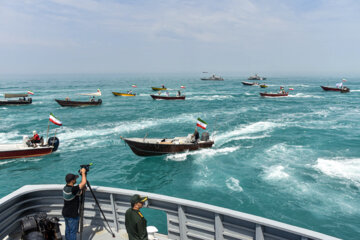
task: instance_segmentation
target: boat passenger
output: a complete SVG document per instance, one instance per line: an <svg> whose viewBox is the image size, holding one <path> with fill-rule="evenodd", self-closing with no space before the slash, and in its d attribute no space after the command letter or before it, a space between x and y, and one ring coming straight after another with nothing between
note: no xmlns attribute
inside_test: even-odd
<svg viewBox="0 0 360 240"><path fill-rule="evenodd" d="M71 98L67 97L66 96L65 101L70 101L70 99Z"/></svg>
<svg viewBox="0 0 360 240"><path fill-rule="evenodd" d="M199 131L198 133L197 129L196 127L193 135L194 139L194 143L197 143L199 139Z"/></svg>
<svg viewBox="0 0 360 240"><path fill-rule="evenodd" d="M93 96L90 101L93 102L95 102L95 96Z"/></svg>
<svg viewBox="0 0 360 240"><path fill-rule="evenodd" d="M63 193L64 205L62 210L62 214L65 220L65 240L76 240L76 235L78 231L79 221L79 208L80 204L79 197L85 191L86 181L86 169L82 168L80 171L81 175L81 180L80 184L75 186L76 180L79 176L70 173L66 175L65 179L66 183L63 189Z"/></svg>
<svg viewBox="0 0 360 240"><path fill-rule="evenodd" d="M33 132L33 136L30 140L30 141L34 146L36 143L40 143L41 141L40 137L39 136L35 130Z"/></svg>
<svg viewBox="0 0 360 240"><path fill-rule="evenodd" d="M148 198L146 197L140 197L140 195L136 194L131 197L130 204L131 202L131 208L128 209L125 214L125 222L126 230L128 234L129 240L147 240L148 238L147 229L147 222L140 210L141 209Z"/></svg>
<svg viewBox="0 0 360 240"><path fill-rule="evenodd" d="M165 88L164 84L163 86L162 84L162 88Z"/></svg>
<svg viewBox="0 0 360 240"><path fill-rule="evenodd" d="M177 96L180 97L181 96L181 92L179 90Z"/></svg>
<svg viewBox="0 0 360 240"><path fill-rule="evenodd" d="M169 92L167 90L166 95L169 96Z"/></svg>
<svg viewBox="0 0 360 240"><path fill-rule="evenodd" d="M161 95L161 91L158 91L158 95Z"/></svg>

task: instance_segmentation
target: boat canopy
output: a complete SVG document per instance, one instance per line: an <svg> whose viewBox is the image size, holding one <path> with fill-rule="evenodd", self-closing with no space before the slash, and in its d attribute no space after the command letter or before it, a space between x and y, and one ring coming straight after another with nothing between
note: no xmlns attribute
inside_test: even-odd
<svg viewBox="0 0 360 240"><path fill-rule="evenodd" d="M28 97L28 94L11 94L5 93L4 96L6 98L15 98L24 97Z"/></svg>
<svg viewBox="0 0 360 240"><path fill-rule="evenodd" d="M101 92L99 88L96 93L82 93L78 95L92 96L101 96Z"/></svg>

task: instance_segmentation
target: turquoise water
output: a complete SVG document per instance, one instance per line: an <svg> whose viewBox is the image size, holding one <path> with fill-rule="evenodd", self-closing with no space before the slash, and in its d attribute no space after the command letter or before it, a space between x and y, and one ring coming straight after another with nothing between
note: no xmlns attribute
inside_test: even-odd
<svg viewBox="0 0 360 240"><path fill-rule="evenodd" d="M30 135L34 129L46 136L49 112L53 112L63 123L62 128L51 124L51 134L56 130L61 143L59 149L55 154L42 157L0 161L0 198L25 184L64 183L65 173L77 171L80 164L92 162L93 166L89 174L91 185L98 185L141 190L194 200L229 208L299 226L346 239L357 239L360 233L360 138L360 107L360 84L356 78L349 78L346 84L353 91L347 94L323 91L319 85L335 85L339 78L331 77L281 77L271 76L266 82L270 87L265 91L277 91L280 86L293 87L289 97L272 99L259 97L260 88L240 84L247 76L224 75L225 82L214 82L200 81L200 75L182 74L121 74L115 75L53 75L31 76L0 76L0 93L34 91L33 104L28 106L0 107L0 143L13 143L21 141L23 135ZM129 137L166 137L185 136L193 131L198 117L208 122L208 130L215 139L215 146L211 149L166 156L142 158L137 156L120 140L120 136ZM85 92L95 92L97 88L101 88L103 104L98 107L64 108L55 103L54 98L88 99L75 94ZM173 89L185 85L186 101L155 101L150 98L151 88L162 84ZM131 90L131 84L137 84L135 92L139 95L133 98L115 97L110 92Z"/></svg>

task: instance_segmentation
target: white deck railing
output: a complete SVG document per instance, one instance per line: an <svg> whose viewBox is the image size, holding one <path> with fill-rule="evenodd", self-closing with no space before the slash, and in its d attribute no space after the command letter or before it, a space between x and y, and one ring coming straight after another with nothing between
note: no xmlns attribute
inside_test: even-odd
<svg viewBox="0 0 360 240"><path fill-rule="evenodd" d="M143 195L148 196L149 200L148 208L160 210L166 213L167 219L167 227L169 239L179 239L183 240L192 239L213 239L220 240L225 239L278 240L318 240L322 239L333 240L339 239L327 235L256 216L211 205L157 194L114 188L93 186L93 190L110 224L114 230L124 229L124 224L125 212L130 206L129 202L132 195L136 193ZM19 231L21 217L40 212L45 212L50 216L54 216L61 217L61 210L63 206L62 191L63 185L27 185L0 199L0 240L15 231ZM85 224L105 226L104 222L97 207L91 195L87 193L86 198L84 220Z"/></svg>

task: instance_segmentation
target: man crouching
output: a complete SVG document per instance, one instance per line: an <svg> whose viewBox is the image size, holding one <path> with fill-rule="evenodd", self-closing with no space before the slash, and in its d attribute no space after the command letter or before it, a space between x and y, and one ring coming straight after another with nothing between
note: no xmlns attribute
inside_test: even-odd
<svg viewBox="0 0 360 240"><path fill-rule="evenodd" d="M76 180L79 176L70 173L66 175L65 180L66 180L66 184L63 190L64 206L62 210L62 214L65 220L65 240L76 240L76 235L78 230L79 222L79 207L80 203L79 198L86 186L87 181L86 178L86 169L82 168L80 171L82 178L80 184L75 186Z"/></svg>

